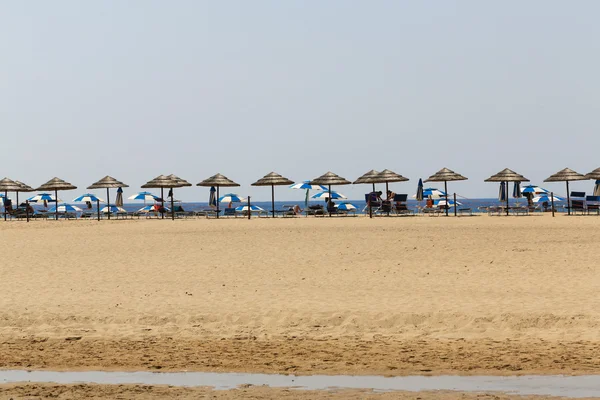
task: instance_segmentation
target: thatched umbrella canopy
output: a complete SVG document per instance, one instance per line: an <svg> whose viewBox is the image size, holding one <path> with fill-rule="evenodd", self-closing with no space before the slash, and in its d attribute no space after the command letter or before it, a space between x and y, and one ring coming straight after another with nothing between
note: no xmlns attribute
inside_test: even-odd
<svg viewBox="0 0 600 400"><path fill-rule="evenodd" d="M5 201L6 201L8 194L9 191L18 191L22 187L14 181L10 179L5 177L4 179L0 180L0 192L4 190L5 196ZM5 205L4 210L4 220L8 219L7 218L7 208Z"/></svg>
<svg viewBox="0 0 600 400"><path fill-rule="evenodd" d="M59 178L55 177L50 180L36 189L38 191L55 191L55 198L56 204L55 211L56 209L55 216L58 221L58 190L72 190L77 189L77 187Z"/></svg>
<svg viewBox="0 0 600 400"><path fill-rule="evenodd" d="M88 189L101 189L106 188L107 197L108 211L108 219L110 219L111 212L109 191L110 188L129 187L128 185L110 176L105 176L105 177L96 182L88 187ZM100 210L98 210L98 217L100 214Z"/></svg>
<svg viewBox="0 0 600 400"><path fill-rule="evenodd" d="M217 206L216 215L219 219L219 211L220 213L219 204L219 191L220 187L232 187L241 186L235 182L223 175L218 173L198 183L197 186L208 187L216 187L217 193L217 202L216 208Z"/></svg>
<svg viewBox="0 0 600 400"><path fill-rule="evenodd" d="M328 190L330 194L329 200L331 198L331 185L346 185L351 184L351 182L342 177L341 177L336 174L332 172L327 172L319 177L312 180L309 184L316 185L324 185L328 186ZM331 217L331 209L329 214Z"/></svg>
<svg viewBox="0 0 600 400"><path fill-rule="evenodd" d="M389 186L388 188L389 183L396 182L402 182L409 181L409 178L407 178L395 172L388 169L384 169L379 175L382 180L382 181L386 183L386 193L389 189Z"/></svg>
<svg viewBox="0 0 600 400"><path fill-rule="evenodd" d="M589 179L596 180L600 180L600 168L598 168L586 175L586 178Z"/></svg>
<svg viewBox="0 0 600 400"><path fill-rule="evenodd" d="M506 168L494 175L484 180L486 182L495 182L506 183L506 191L507 189L506 198L506 215L509 215L509 205L508 186L508 182L514 182L517 184L521 182L529 182L529 180L523 176L507 168Z"/></svg>
<svg viewBox="0 0 600 400"><path fill-rule="evenodd" d="M168 178L177 182L181 184L181 187L189 187L194 186L186 180L183 179L173 174L171 174L167 176Z"/></svg>
<svg viewBox="0 0 600 400"><path fill-rule="evenodd" d="M375 170L370 170L358 178L353 184L372 184L372 189L375 193L375 184L384 182L381 177L381 173ZM370 198L370 194L368 198L369 212L369 217L372 218L372 210Z"/></svg>
<svg viewBox="0 0 600 400"><path fill-rule="evenodd" d="M577 181L590 179L585 176L573 170L568 168L564 168L564 169L552 175L543 181L546 182L566 182L567 200L567 205L568 215L572 214L571 213L571 207L570 199L569 182L572 181Z"/></svg>
<svg viewBox="0 0 600 400"><path fill-rule="evenodd" d="M272 202L272 216L275 217L274 192L274 186L287 186L295 183L287 178L286 178L279 174L274 172L270 172L270 173L266 175L262 178L251 184L253 186L271 186Z"/></svg>
<svg viewBox="0 0 600 400"><path fill-rule="evenodd" d="M164 220L164 188L169 188L171 189L186 186L184 183L185 181L179 178L173 179L168 176L164 175L159 175L145 184L140 187L143 188L161 188L161 201L162 205L161 210L161 216ZM174 212L174 196L171 196L171 207L172 219L174 220L175 213Z"/></svg>
<svg viewBox="0 0 600 400"><path fill-rule="evenodd" d="M433 175L428 178L425 182L444 182L445 191L446 195L446 200L448 200L447 181L459 181L466 180L469 179L447 168L443 168L437 172ZM446 216L448 216L449 209L446 205ZM456 212L456 201L454 205Z"/></svg>

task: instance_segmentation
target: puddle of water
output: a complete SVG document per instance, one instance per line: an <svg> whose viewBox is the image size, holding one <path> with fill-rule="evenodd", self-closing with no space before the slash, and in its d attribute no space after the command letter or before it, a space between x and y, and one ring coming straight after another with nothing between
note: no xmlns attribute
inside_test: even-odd
<svg viewBox="0 0 600 400"><path fill-rule="evenodd" d="M244 384L263 385L274 387L291 387L301 390L328 390L340 388L351 389L371 389L377 391L421 391L442 390L472 392L502 392L523 395L563 396L573 398L600 396L600 375L576 376L510 376L506 377L490 376L407 376L401 377L326 375L302 376L267 374L219 373L187 372L172 373L154 372L105 372L99 371L67 372L10 370L0 370L0 383L32 382L36 383L49 382L61 384L84 383L107 384L130 384L188 386L209 386L219 390L232 389Z"/></svg>

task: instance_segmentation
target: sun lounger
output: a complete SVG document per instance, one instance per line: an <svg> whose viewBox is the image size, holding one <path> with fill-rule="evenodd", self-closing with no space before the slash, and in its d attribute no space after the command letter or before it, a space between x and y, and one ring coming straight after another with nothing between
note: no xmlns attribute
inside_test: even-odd
<svg viewBox="0 0 600 400"><path fill-rule="evenodd" d="M593 214L595 214L600 215L600 196L587 196L586 199L586 207L587 213L588 215Z"/></svg>
<svg viewBox="0 0 600 400"><path fill-rule="evenodd" d="M225 208L223 211L223 216L226 217L236 217L236 215L235 208Z"/></svg>
<svg viewBox="0 0 600 400"><path fill-rule="evenodd" d="M321 205L310 205L305 211L307 215L320 216L321 216L325 215L325 211L323 206Z"/></svg>

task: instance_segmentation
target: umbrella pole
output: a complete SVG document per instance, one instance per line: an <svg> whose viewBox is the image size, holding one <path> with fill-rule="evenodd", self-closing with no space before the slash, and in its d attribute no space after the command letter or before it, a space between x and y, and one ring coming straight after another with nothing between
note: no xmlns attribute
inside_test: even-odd
<svg viewBox="0 0 600 400"><path fill-rule="evenodd" d="M457 214L457 204L456 193L453 194L454 204L454 215L456 218Z"/></svg>
<svg viewBox="0 0 600 400"><path fill-rule="evenodd" d="M58 220L58 199L57 190L55 190L55 216L57 222Z"/></svg>
<svg viewBox="0 0 600 400"><path fill-rule="evenodd" d="M30 220L29 209L29 202L30 201L26 200L26 214L27 222L31 221Z"/></svg>
<svg viewBox="0 0 600 400"><path fill-rule="evenodd" d="M248 212L248 218L250 221L251 217L251 196L248 196L247 200Z"/></svg>
<svg viewBox="0 0 600 400"><path fill-rule="evenodd" d="M161 219L164 219L164 189L165 188L161 187Z"/></svg>
<svg viewBox="0 0 600 400"><path fill-rule="evenodd" d="M331 201L331 195L332 197L331 189L331 185L328 185L328 189L329 195L327 203L327 209L330 217L332 216L331 214L331 210L329 206L329 204Z"/></svg>
<svg viewBox="0 0 600 400"><path fill-rule="evenodd" d="M509 190L508 184L508 180L506 183L505 193L506 197L506 214L508 217L509 213L509 203L508 188Z"/></svg>
<svg viewBox="0 0 600 400"><path fill-rule="evenodd" d="M275 213L274 196L274 185L270 185L272 186L272 215L274 219L275 217Z"/></svg>
<svg viewBox="0 0 600 400"><path fill-rule="evenodd" d="M392 207L392 203L390 203L394 200L393 199L388 201L390 201L389 207L387 212L387 216L389 217L391 208ZM389 188L388 182L386 180L386 196L388 196Z"/></svg>
<svg viewBox="0 0 600 400"><path fill-rule="evenodd" d="M220 211L219 206L220 201L219 198L219 192L220 186L217 185L217 189L216 206L216 217L218 220Z"/></svg>
<svg viewBox="0 0 600 400"><path fill-rule="evenodd" d="M8 198L7 197L7 191L5 191L4 204L4 218L5 222L7 219L7 215L6 202Z"/></svg>
<svg viewBox="0 0 600 400"><path fill-rule="evenodd" d="M552 213L552 217L555 217L555 213L554 200L554 195L552 191L551 194L551 201Z"/></svg>
<svg viewBox="0 0 600 400"><path fill-rule="evenodd" d="M100 201L101 200L97 199L97 220L100 221Z"/></svg>
<svg viewBox="0 0 600 400"><path fill-rule="evenodd" d="M570 198L569 185L569 181L566 181L567 199L567 203L568 215L571 215L571 205Z"/></svg>
<svg viewBox="0 0 600 400"><path fill-rule="evenodd" d="M448 201L447 181L444 181L445 186L446 204L445 210L446 212L446 216L449 216L449 208L447 203Z"/></svg>
<svg viewBox="0 0 600 400"><path fill-rule="evenodd" d="M15 192L16 196L16 205L18 209L19 206L19 192L17 191Z"/></svg>
<svg viewBox="0 0 600 400"><path fill-rule="evenodd" d="M110 206L109 192L109 188L105 189L107 190L107 196L108 212L108 219L110 220L111 211Z"/></svg>
<svg viewBox="0 0 600 400"><path fill-rule="evenodd" d="M369 199L368 197L369 203L369 217L371 218L373 217L372 212L372 196L373 195L369 194ZM372 193L375 193L375 185L373 182L372 187ZM331 193L330 194L331 196Z"/></svg>
<svg viewBox="0 0 600 400"><path fill-rule="evenodd" d="M176 219L175 218L174 203L174 192L172 187L171 189L171 206L172 220Z"/></svg>

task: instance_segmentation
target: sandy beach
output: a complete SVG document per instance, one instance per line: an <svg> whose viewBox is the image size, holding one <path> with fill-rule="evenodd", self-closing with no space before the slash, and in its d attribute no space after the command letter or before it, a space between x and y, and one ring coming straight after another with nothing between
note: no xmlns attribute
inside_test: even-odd
<svg viewBox="0 0 600 400"><path fill-rule="evenodd" d="M23 369L166 370L237 371L306 374L546 374L553 373L581 374L600 373L600 275L597 248L600 238L600 217L529 216L525 217L478 217L328 218L206 220L46 221L0 223L2 261L0 265L0 367Z"/></svg>

